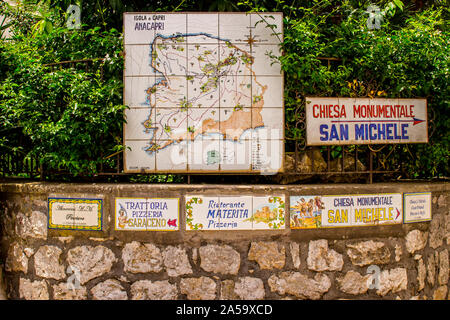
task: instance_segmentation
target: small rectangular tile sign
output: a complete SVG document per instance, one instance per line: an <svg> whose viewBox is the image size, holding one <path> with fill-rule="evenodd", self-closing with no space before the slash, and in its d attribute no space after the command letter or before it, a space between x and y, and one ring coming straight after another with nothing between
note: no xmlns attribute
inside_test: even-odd
<svg viewBox="0 0 450 320"><path fill-rule="evenodd" d="M193 195L186 195L186 201L185 205L186 211L186 230L190 231L195 230L245 230L268 229L285 229L285 196L215 196Z"/></svg>
<svg viewBox="0 0 450 320"><path fill-rule="evenodd" d="M179 230L179 198L127 198L117 197L115 200L115 230L142 231L174 231Z"/></svg>
<svg viewBox="0 0 450 320"><path fill-rule="evenodd" d="M401 224L403 220L402 197L401 193L387 193L383 194L353 195L340 195L290 196L290 223L291 229L303 229L314 228L337 227L367 226L397 224Z"/></svg>
<svg viewBox="0 0 450 320"><path fill-rule="evenodd" d="M417 193L404 193L404 222L407 223L426 221L431 221L431 192L419 192Z"/></svg>
<svg viewBox="0 0 450 320"><path fill-rule="evenodd" d="M102 230L102 223L103 199L75 198L56 198L48 197L48 215L49 219L48 224L48 229L90 230Z"/></svg>

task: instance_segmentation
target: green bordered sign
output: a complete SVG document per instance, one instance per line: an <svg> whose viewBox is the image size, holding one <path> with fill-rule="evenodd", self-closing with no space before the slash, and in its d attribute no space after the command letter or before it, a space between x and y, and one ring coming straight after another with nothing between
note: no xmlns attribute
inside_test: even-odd
<svg viewBox="0 0 450 320"><path fill-rule="evenodd" d="M102 223L103 199L75 198L48 198L48 229L55 229L78 230L93 230L97 231L102 229Z"/></svg>

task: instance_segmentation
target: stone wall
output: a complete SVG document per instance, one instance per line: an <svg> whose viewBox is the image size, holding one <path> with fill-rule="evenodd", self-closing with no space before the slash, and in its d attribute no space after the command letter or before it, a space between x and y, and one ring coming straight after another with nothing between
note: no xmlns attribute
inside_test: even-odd
<svg viewBox="0 0 450 320"><path fill-rule="evenodd" d="M170 185L17 183L2 183L0 187L0 206L1 236L0 259L6 295L9 299L449 299L449 251L450 239L449 188L447 183L426 184L412 183L353 185L266 186ZM251 192L292 195L311 194L353 194L432 191L432 221L401 225L300 230L230 231L186 231L182 223L178 232L135 232L114 230L114 197L182 197L188 193L223 194L239 194ZM47 229L47 198L55 195L70 197L101 196L104 200L104 222L102 231L72 231ZM373 268L380 268L376 288L371 287ZM184 205L180 209L180 220L184 220Z"/></svg>

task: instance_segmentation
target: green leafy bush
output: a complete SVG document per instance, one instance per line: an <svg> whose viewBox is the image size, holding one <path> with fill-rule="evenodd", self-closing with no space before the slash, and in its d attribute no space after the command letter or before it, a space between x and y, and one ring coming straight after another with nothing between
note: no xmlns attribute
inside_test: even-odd
<svg viewBox="0 0 450 320"><path fill-rule="evenodd" d="M20 151L28 158L37 158L49 169L67 170L74 175L95 173L100 162L107 165L106 156L122 149L121 135L123 119L122 90L123 85L121 79L123 60L120 54L122 50L120 33L115 30L100 32L98 28L85 31L71 31L61 28L56 28L49 34L33 36L19 35L14 40L0 43L1 78L0 89L0 118L3 124L0 148ZM83 60L94 59L90 61L70 64L54 64L63 61Z"/></svg>

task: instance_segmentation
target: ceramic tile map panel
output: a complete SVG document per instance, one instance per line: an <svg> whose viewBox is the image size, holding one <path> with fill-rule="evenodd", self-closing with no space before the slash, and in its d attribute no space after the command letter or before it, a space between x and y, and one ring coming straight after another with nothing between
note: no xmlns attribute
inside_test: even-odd
<svg viewBox="0 0 450 320"><path fill-rule="evenodd" d="M76 198L66 198L48 197L48 228L51 229L86 230L102 230L103 199Z"/></svg>
<svg viewBox="0 0 450 320"><path fill-rule="evenodd" d="M115 199L115 230L124 231L174 231L179 230L179 198L125 198L119 197Z"/></svg>
<svg viewBox="0 0 450 320"><path fill-rule="evenodd" d="M314 228L337 227L368 226L396 224L401 224L403 220L402 193L384 194L354 195L324 195L290 196L290 223L291 229L305 229Z"/></svg>
<svg viewBox="0 0 450 320"><path fill-rule="evenodd" d="M404 193L404 222L407 223L426 221L431 221L432 217L432 212L431 207L432 203L431 196L431 192L420 192L416 193Z"/></svg>
<svg viewBox="0 0 450 320"><path fill-rule="evenodd" d="M215 196L193 195L187 195L185 198L186 220L186 231L205 230L210 230L214 231L225 230L268 230L285 229L285 196Z"/></svg>
<svg viewBox="0 0 450 320"><path fill-rule="evenodd" d="M282 13L125 13L124 20L125 68L124 73L124 102L130 109L125 112L124 139L124 168L126 172L239 172L254 173L283 171L280 156L284 135L283 78L280 66L270 56L277 57L281 55L279 44L283 41Z"/></svg>

